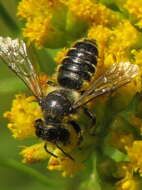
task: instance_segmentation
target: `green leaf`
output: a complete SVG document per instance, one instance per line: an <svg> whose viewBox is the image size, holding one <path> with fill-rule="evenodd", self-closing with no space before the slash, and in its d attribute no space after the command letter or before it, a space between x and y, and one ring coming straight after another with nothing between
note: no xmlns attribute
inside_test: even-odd
<svg viewBox="0 0 142 190"><path fill-rule="evenodd" d="M3 94L7 94L13 92L11 93L22 91L26 89L26 87L22 81L15 76L16 77L12 77L3 79L0 80L0 91L1 95Z"/></svg>
<svg viewBox="0 0 142 190"><path fill-rule="evenodd" d="M105 155L106 155L110 158L114 160L116 162L128 161L128 156L117 149L113 147L109 146L105 146L105 148L103 150Z"/></svg>
<svg viewBox="0 0 142 190"><path fill-rule="evenodd" d="M20 162L10 159L4 160L6 159L0 159L0 166L3 167L13 168L20 172L24 173L29 176L36 180L37 180L41 183L48 186L54 186L54 184L51 179L47 177L49 176L46 176L40 173L34 169L29 167L25 165L20 163Z"/></svg>
<svg viewBox="0 0 142 190"><path fill-rule="evenodd" d="M2 4L1 2L0 5L0 16L11 31L13 34L14 36L16 32L17 34L19 31L19 29L17 25L10 15L9 14Z"/></svg>
<svg viewBox="0 0 142 190"><path fill-rule="evenodd" d="M97 170L97 154L93 154L93 158L92 161L93 165L92 167L92 171L90 171L90 173L88 177L88 179L86 179L84 183L81 184L80 189L81 190L95 190L93 189L98 190L102 190L101 186L101 182L102 183L98 173Z"/></svg>

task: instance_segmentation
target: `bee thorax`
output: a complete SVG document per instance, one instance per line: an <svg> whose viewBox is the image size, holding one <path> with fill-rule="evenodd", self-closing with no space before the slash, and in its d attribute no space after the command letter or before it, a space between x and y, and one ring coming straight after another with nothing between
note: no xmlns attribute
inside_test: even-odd
<svg viewBox="0 0 142 190"><path fill-rule="evenodd" d="M71 105L72 105L71 101L69 100L67 91L61 90L57 90L48 94L40 103L41 106L43 111L44 117L47 123L50 122L58 122L63 119L64 116L69 114L71 109Z"/></svg>

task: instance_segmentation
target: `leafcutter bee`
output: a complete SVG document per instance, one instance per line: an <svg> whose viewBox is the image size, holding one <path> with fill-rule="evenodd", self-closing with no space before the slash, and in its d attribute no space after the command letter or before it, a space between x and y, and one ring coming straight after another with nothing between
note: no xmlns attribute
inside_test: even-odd
<svg viewBox="0 0 142 190"><path fill-rule="evenodd" d="M36 98L42 110L44 119L39 118L39 119L35 121L35 129L36 135L45 141L45 150L53 156L56 157L58 156L48 150L47 143L48 142L54 143L66 156L73 160L72 156L63 150L59 144L65 145L69 143L70 133L66 126L69 125L74 128L79 137L81 130L79 125L74 120L68 119L68 121L63 118L75 114L79 109L83 109L85 113L92 119L92 124L94 125L96 120L95 116L91 113L87 107L87 103L93 100L94 98L117 89L122 86L132 81L134 77L138 74L139 70L138 66L133 64L129 62L122 62L114 64L105 72L95 80L92 80L93 76L95 73L97 65L98 50L95 40L83 39L75 43L68 51L65 57L59 66L57 74L57 81L55 85L53 81L48 81L48 84L54 86L54 90L47 94L44 93L40 85L38 75L30 60L28 56L26 45L24 41L19 39L15 39L13 40L9 37L6 38L0 37L0 57L17 76L24 82L31 91ZM87 90L82 90L85 82L89 82L89 86Z"/></svg>

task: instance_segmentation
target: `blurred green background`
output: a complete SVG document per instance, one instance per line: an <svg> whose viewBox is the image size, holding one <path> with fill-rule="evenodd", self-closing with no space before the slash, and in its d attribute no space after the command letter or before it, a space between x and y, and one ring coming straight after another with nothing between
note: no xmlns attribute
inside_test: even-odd
<svg viewBox="0 0 142 190"><path fill-rule="evenodd" d="M8 110L10 110L11 105L14 95L22 92L26 92L28 94L27 90L25 86L7 67L4 63L0 62L0 190L10 190L8 189L15 190L37 190L42 189L40 190L56 189L54 188L63 189L71 189L75 184L75 180L62 178L57 172L51 172L46 169L47 161L42 163L34 164L29 166L21 163L21 158L19 154L21 144L22 145L32 145L35 141L37 144L38 140L36 139L24 140L17 140L12 137L10 131L6 128L7 122L3 117L3 113ZM16 37L20 35L20 32L18 28L20 28L19 24L16 17L16 5L19 1L9 0L0 0L0 36L7 36ZM56 50L52 51L48 50L41 50L37 52L41 66L41 70L49 74L54 71L55 64L52 57L58 51Z"/></svg>

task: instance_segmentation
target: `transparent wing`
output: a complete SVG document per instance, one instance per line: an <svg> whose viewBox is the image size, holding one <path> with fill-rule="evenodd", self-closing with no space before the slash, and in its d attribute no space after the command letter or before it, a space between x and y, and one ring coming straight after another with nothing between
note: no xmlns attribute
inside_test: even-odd
<svg viewBox="0 0 142 190"><path fill-rule="evenodd" d="M121 62L117 64L113 64L107 71L91 84L90 88L74 103L73 108L73 109L77 109L85 104L89 102L93 99L98 96L114 90L128 83L137 75L139 71L139 67L136 65L132 64L128 62Z"/></svg>
<svg viewBox="0 0 142 190"><path fill-rule="evenodd" d="M18 39L14 39L14 40L9 37L6 38L0 37L0 57L12 71L16 73L17 77L18 75L20 79L24 81L24 82L36 97L40 100L43 95L42 90L41 90L38 78L38 76L29 58L28 58L26 45L23 40Z"/></svg>

